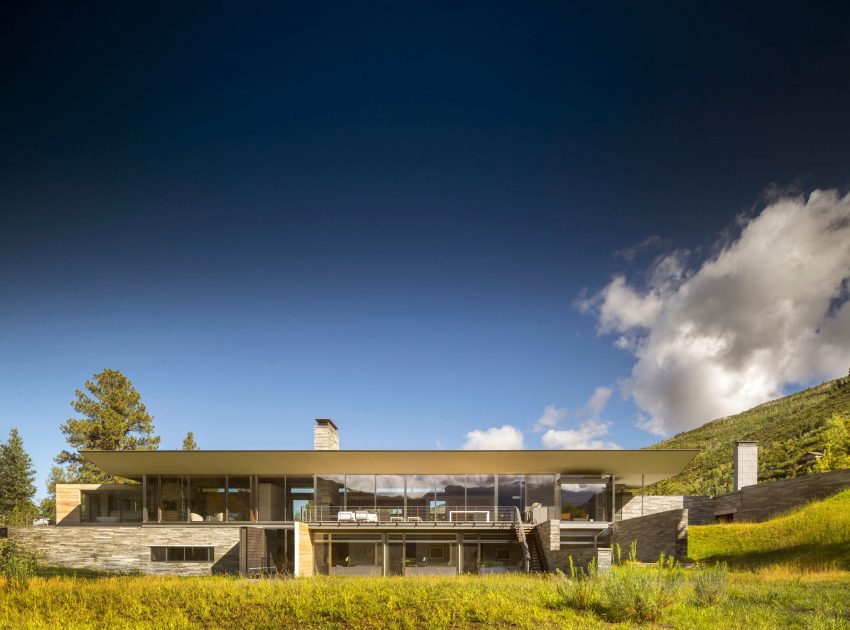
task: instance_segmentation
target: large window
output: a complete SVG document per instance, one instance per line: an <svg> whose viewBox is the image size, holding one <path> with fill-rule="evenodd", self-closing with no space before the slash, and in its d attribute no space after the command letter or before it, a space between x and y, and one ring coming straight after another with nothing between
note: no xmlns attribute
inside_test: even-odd
<svg viewBox="0 0 850 630"><path fill-rule="evenodd" d="M435 491L434 516L435 520L448 520L453 517L452 512L457 511L465 511L466 503L466 475L450 475L435 477Z"/></svg>
<svg viewBox="0 0 850 630"><path fill-rule="evenodd" d="M521 511L523 510L524 476L498 475L498 498L497 503L500 509L504 510L506 514L500 516L503 518L510 517L511 508L517 508Z"/></svg>
<svg viewBox="0 0 850 630"><path fill-rule="evenodd" d="M190 522L221 522L225 521L226 499L226 479L222 477L191 477L190 482Z"/></svg>
<svg viewBox="0 0 850 630"><path fill-rule="evenodd" d="M186 522L188 515L188 499L187 478L181 477L161 477L160 492L162 522ZM151 479L149 476L148 482L149 484Z"/></svg>
<svg viewBox="0 0 850 630"><path fill-rule="evenodd" d="M314 507L315 503L314 485L315 481L313 476L301 477L292 477L288 476L286 479L286 514L287 520L300 521L308 519L308 510Z"/></svg>
<svg viewBox="0 0 850 630"><path fill-rule="evenodd" d="M491 475L467 475L466 484L467 510L492 510L494 505L495 495L495 476Z"/></svg>
<svg viewBox="0 0 850 630"><path fill-rule="evenodd" d="M317 513L313 515L313 520L336 521L339 510L344 509L345 501L345 475L316 475L316 499Z"/></svg>
<svg viewBox="0 0 850 630"><path fill-rule="evenodd" d="M394 518L402 518L404 514L405 496L405 480L404 476L398 475L378 475L376 478L376 507L379 515L379 519L383 521L388 521Z"/></svg>
<svg viewBox="0 0 850 630"><path fill-rule="evenodd" d="M526 475L526 507L530 508L536 503L548 508L555 505L555 479L554 475ZM557 518L557 515L553 515L552 518Z"/></svg>
<svg viewBox="0 0 850 630"><path fill-rule="evenodd" d="M227 479L227 518L228 522L249 521L253 520L251 517L251 477L231 477Z"/></svg>
<svg viewBox="0 0 850 630"><path fill-rule="evenodd" d="M128 485L126 489L116 490L83 491L81 498L81 522L88 523L108 524L113 523L133 523L142 521L142 485Z"/></svg>
<svg viewBox="0 0 850 630"><path fill-rule="evenodd" d="M375 508L375 476L371 475L346 475L346 505L348 510L366 509L373 512Z"/></svg>
<svg viewBox="0 0 850 630"><path fill-rule="evenodd" d="M283 521L287 520L286 513L286 490L285 492L286 480L284 477L260 477L257 484L258 492L258 513L259 521ZM310 491L312 495L312 485Z"/></svg>
<svg viewBox="0 0 850 630"><path fill-rule="evenodd" d="M612 513L611 507L612 495L610 478L591 477L583 478L578 477L574 478L562 477L560 485L561 513L561 520L584 521L609 521Z"/></svg>
<svg viewBox="0 0 850 630"><path fill-rule="evenodd" d="M419 518L423 520L433 520L434 516L435 504L435 486L436 482L434 477L423 475L411 475L406 477L407 491L407 518Z"/></svg>

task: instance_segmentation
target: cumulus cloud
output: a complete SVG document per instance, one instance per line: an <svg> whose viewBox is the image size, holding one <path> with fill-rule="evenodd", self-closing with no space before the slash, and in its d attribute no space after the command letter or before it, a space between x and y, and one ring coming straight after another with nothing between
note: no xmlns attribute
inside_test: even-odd
<svg viewBox="0 0 850 630"><path fill-rule="evenodd" d="M474 430L467 433L463 449L470 450L519 450L524 448L522 431L511 425L504 425L500 427L494 427L484 430Z"/></svg>
<svg viewBox="0 0 850 630"><path fill-rule="evenodd" d="M534 426L538 430L547 429L541 437L541 441L544 447L549 448L572 449L586 449L619 448L616 444L603 440L597 439L608 434L611 423L602 419L601 414L612 393L612 388L602 386L597 388L585 404L575 410L560 409L552 405L547 406L544 413ZM579 421L578 428L558 429L554 427L567 419Z"/></svg>
<svg viewBox="0 0 850 630"><path fill-rule="evenodd" d="M568 410L559 408L554 405L547 405L544 410L543 414L536 422L534 426L534 431L541 431L558 424L566 418L568 414Z"/></svg>
<svg viewBox="0 0 850 630"><path fill-rule="evenodd" d="M657 258L640 287L619 275L594 295L579 297L578 308L597 317L599 334L617 334L616 345L634 354L636 361L629 377L622 384L622 392L643 412L636 425L658 435L692 428L714 418L727 416L783 394L785 386L842 375L850 365L850 195L842 197L834 191L814 191L807 197L777 199L751 219L741 222L740 233L699 265L688 267L688 252L679 251Z"/></svg>

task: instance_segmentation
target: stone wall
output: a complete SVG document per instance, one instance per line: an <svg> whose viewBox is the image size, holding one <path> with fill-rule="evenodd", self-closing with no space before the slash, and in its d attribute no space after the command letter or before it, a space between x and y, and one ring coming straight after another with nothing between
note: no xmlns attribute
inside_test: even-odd
<svg viewBox="0 0 850 630"><path fill-rule="evenodd" d="M689 524L705 524L714 522L714 515L712 507L712 497L704 496L658 495L631 495L625 493L619 498L622 502L620 508L617 512L618 519L626 520L677 509L687 509L689 513Z"/></svg>
<svg viewBox="0 0 850 630"><path fill-rule="evenodd" d="M688 509L675 509L613 523L612 544L618 544L625 558L632 542L636 540L637 560L643 562L655 562L661 553L680 559L687 557Z"/></svg>
<svg viewBox="0 0 850 630"><path fill-rule="evenodd" d="M850 487L850 470L841 470L767 482L746 487L737 492L713 497L710 502L711 518L704 522L713 522L715 517L731 514L734 521L763 521L813 500L825 498Z"/></svg>
<svg viewBox="0 0 850 630"><path fill-rule="evenodd" d="M68 527L10 527L9 535L17 539L23 547L39 554L43 562L51 565L126 573L135 572L151 574L206 575L213 573L237 572L239 568L239 527L215 526L190 526L170 525L165 527L151 526L90 526ZM150 546L214 546L214 562L152 562Z"/></svg>

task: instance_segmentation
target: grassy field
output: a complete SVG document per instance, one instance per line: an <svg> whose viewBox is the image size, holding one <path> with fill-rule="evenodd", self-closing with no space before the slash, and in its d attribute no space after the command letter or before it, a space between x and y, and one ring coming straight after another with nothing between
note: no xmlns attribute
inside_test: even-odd
<svg viewBox="0 0 850 630"><path fill-rule="evenodd" d="M785 565L803 570L840 569L850 571L850 489L822 501L814 502L784 515L762 523L737 523L689 527L689 554L692 559L703 562L725 561L735 569L753 569L766 566Z"/></svg>
<svg viewBox="0 0 850 630"><path fill-rule="evenodd" d="M248 580L220 577L196 578L119 577L82 578L50 577L33 579L28 589L0 590L0 628L264 628L287 627L312 628L453 628L506 627L531 628L578 627L584 628L613 627L608 621L591 612L581 612L565 607L556 588L557 579L549 576L505 576L421 579L399 578L318 578L294 580ZM850 573L798 573L764 571L759 573L732 574L724 602L709 606L696 605L689 591L660 615L656 625L675 628L850 628ZM627 622L614 627L632 627Z"/></svg>

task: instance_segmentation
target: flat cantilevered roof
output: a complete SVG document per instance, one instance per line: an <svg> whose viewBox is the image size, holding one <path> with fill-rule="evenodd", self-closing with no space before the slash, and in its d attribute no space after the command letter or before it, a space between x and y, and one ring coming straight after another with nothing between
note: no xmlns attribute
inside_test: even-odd
<svg viewBox="0 0 850 630"><path fill-rule="evenodd" d="M138 477L142 475L302 475L325 474L384 474L391 475L414 474L536 474L591 475L615 474L618 483L640 487L642 478L647 485L678 474L699 453L698 449L652 450L328 450L233 450L81 451L84 457L109 474L122 477Z"/></svg>

